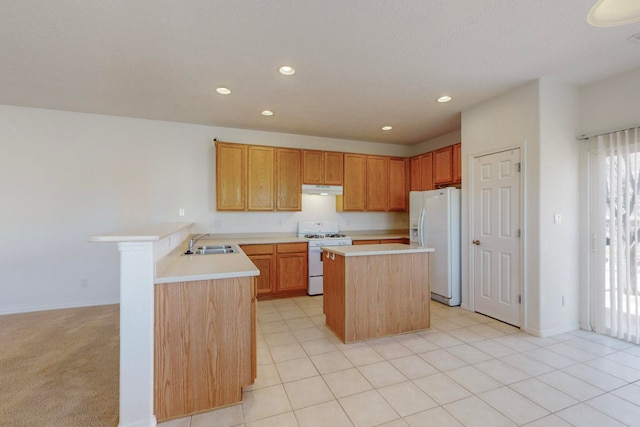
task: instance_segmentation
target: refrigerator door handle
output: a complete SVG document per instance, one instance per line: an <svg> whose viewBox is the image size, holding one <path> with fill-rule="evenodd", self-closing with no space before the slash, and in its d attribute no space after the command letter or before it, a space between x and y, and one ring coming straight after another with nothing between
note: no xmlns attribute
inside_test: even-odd
<svg viewBox="0 0 640 427"><path fill-rule="evenodd" d="M425 223L424 225L425 217L426 213L424 208L422 208L420 212L419 220L418 225L418 242L419 246L424 247L424 235Z"/></svg>

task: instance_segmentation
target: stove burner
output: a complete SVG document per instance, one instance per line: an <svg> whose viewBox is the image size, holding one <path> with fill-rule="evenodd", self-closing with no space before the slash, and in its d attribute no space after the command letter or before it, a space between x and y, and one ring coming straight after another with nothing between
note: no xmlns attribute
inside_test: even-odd
<svg viewBox="0 0 640 427"><path fill-rule="evenodd" d="M317 234L308 234L304 235L304 238L314 239L317 238L322 238L322 236Z"/></svg>
<svg viewBox="0 0 640 427"><path fill-rule="evenodd" d="M313 239L334 238L344 238L347 236L346 235L339 233L329 233L325 234L306 234L303 236L304 238Z"/></svg>
<svg viewBox="0 0 640 427"><path fill-rule="evenodd" d="M329 233L325 235L325 237L330 238L342 238L346 237L346 235L339 233Z"/></svg>

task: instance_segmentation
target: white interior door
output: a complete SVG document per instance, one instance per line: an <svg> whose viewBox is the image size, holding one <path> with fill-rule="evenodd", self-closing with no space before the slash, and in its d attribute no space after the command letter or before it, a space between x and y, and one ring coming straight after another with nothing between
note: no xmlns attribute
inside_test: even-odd
<svg viewBox="0 0 640 427"><path fill-rule="evenodd" d="M520 266L521 262L520 245L520 148L474 158L473 164L473 185L471 210L473 229L471 234L473 241L471 246L474 263L473 279L475 311L487 315L516 326L520 326L521 313L520 294Z"/></svg>

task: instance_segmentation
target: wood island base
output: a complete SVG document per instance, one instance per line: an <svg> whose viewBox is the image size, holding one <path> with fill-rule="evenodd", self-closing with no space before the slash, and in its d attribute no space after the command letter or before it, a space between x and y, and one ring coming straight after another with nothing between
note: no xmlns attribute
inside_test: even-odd
<svg viewBox="0 0 640 427"><path fill-rule="evenodd" d="M430 327L429 252L409 252L405 250L393 254L383 250L379 253L367 251L365 246L358 246L364 250L361 256L348 246L334 251L327 247L324 253L324 308L327 326L345 343L426 329ZM405 248L409 245L396 245ZM387 245L370 245L378 247Z"/></svg>

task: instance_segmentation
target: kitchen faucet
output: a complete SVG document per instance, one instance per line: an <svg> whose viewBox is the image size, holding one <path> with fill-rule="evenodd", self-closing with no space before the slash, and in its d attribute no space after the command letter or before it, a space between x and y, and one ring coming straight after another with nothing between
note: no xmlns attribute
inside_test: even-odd
<svg viewBox="0 0 640 427"><path fill-rule="evenodd" d="M210 233L205 233L207 234L196 235L190 239L189 243L189 247L187 252L193 252L193 248L196 243L201 239L205 237L210 235Z"/></svg>

